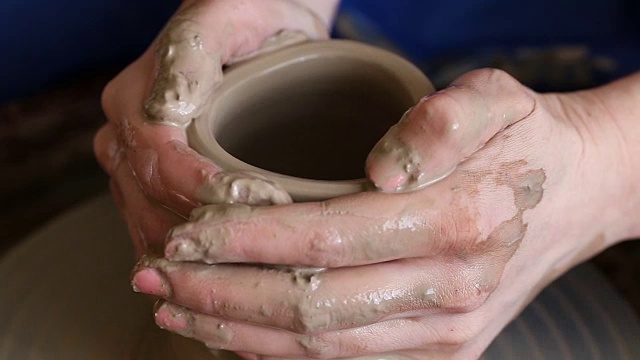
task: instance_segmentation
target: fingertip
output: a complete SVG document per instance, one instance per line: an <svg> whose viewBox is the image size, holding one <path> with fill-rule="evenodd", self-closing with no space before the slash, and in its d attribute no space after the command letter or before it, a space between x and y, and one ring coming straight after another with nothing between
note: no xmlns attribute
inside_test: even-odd
<svg viewBox="0 0 640 360"><path fill-rule="evenodd" d="M422 163L422 159L411 146L399 139L400 127L396 125L379 141L369 155L366 162L366 170L367 176L377 189L387 192L392 192L410 190L418 186L425 176L421 167Z"/></svg>
<svg viewBox="0 0 640 360"><path fill-rule="evenodd" d="M407 174L403 172L398 171L396 162L388 156L384 156L377 153L372 153L367 160L366 172L368 179L372 182L376 189L387 192L393 191L401 188L407 181Z"/></svg>

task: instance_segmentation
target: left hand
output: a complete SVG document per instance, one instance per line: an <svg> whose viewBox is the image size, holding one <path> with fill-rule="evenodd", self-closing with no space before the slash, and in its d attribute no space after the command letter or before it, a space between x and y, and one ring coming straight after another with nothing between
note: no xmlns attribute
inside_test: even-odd
<svg viewBox="0 0 640 360"><path fill-rule="evenodd" d="M463 76L446 89L421 100L398 125L388 133L368 159L368 177L382 190L417 190L397 193L369 192L325 201L268 207L206 207L193 212L191 222L175 228L168 238L164 259L146 259L137 267L133 281L138 290L167 300L156 312L156 321L161 327L202 341L210 347L260 354L266 358L337 358L389 353L388 359L477 358L501 330L548 283L574 265L619 240L637 233L621 214L639 208L628 182L633 167L618 140L624 137L599 99L599 90L564 94L537 94L499 70L479 70ZM328 268L320 272L296 271L250 265L258 263ZM453 173L431 186L420 188L454 169ZM204 263L238 263L212 266Z"/></svg>

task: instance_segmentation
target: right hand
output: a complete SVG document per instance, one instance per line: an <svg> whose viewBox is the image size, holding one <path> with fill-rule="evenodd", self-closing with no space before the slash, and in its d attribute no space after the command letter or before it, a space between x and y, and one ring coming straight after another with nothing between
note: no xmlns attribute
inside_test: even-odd
<svg viewBox="0 0 640 360"><path fill-rule="evenodd" d="M198 154L187 145L185 128L192 119L199 115L213 91L222 80L222 66L249 57L271 45L267 40L279 37L283 44L303 38L319 39L328 37L327 25L316 13L293 0L193 0L184 2L149 49L108 84L103 93L103 108L109 121L96 135L94 146L97 159L111 178L111 190L128 226L129 232L134 242L137 258L145 253L162 251L165 237L169 229L182 222L195 207L220 201L216 192L223 178L219 175L223 169Z"/></svg>

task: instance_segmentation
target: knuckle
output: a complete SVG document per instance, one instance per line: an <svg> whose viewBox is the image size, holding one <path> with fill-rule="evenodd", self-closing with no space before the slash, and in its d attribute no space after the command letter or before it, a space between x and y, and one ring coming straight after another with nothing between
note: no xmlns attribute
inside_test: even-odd
<svg viewBox="0 0 640 360"><path fill-rule="evenodd" d="M314 303L310 295L306 294L305 292L301 292L302 296L296 303L294 307L294 312L293 331L302 335L308 335L310 336L329 329L332 324L332 316L331 311L327 308Z"/></svg>
<svg viewBox="0 0 640 360"><path fill-rule="evenodd" d="M519 86L520 84L517 80L504 70L493 68L484 68L480 69L474 70L464 75L453 83L465 83L470 84L472 88L478 90L488 85L500 88L504 91L505 89L509 89L515 86Z"/></svg>
<svg viewBox="0 0 640 360"><path fill-rule="evenodd" d="M501 69L495 68L483 68L475 70L471 73L478 78L486 82L499 82L514 79L507 72Z"/></svg>
<svg viewBox="0 0 640 360"><path fill-rule="evenodd" d="M113 100L116 93L116 78L109 81L102 91L101 96L101 106L105 114L108 119L113 119Z"/></svg>
<svg viewBox="0 0 640 360"><path fill-rule="evenodd" d="M463 285L453 291L450 305L448 307L452 312L466 313L470 313L479 309L486 301L491 292L491 289L485 287L478 282L473 281L463 282Z"/></svg>
<svg viewBox="0 0 640 360"><path fill-rule="evenodd" d="M330 230L312 230L309 235L305 251L306 251L306 258L309 264L313 266L328 267L334 267L340 265L342 257L342 239L340 235L334 231Z"/></svg>
<svg viewBox="0 0 640 360"><path fill-rule="evenodd" d="M436 345L444 350L452 356L460 351L459 350L467 346L477 338L480 333L481 335L482 328L478 322L465 316L463 321L452 322L447 325L436 328L430 327L429 331L435 335L428 342L421 344L424 346L431 346Z"/></svg>
<svg viewBox="0 0 640 360"><path fill-rule="evenodd" d="M429 101L423 102L424 106L420 114L423 118L422 122L422 130L430 134L436 139L445 142L455 140L459 130L460 122L467 117L466 114L468 111L459 97L449 91L443 91L429 98Z"/></svg>
<svg viewBox="0 0 640 360"><path fill-rule="evenodd" d="M452 329L445 330L446 334L444 334L440 341L439 340L440 345L444 345L450 347L459 348L473 340L475 337L471 331L461 329L457 329L451 328Z"/></svg>
<svg viewBox="0 0 640 360"><path fill-rule="evenodd" d="M110 176L114 176L115 173L118 166L122 161L123 153L122 149L115 135L113 125L107 124L98 131L93 142L94 152L97 160L106 173Z"/></svg>
<svg viewBox="0 0 640 360"><path fill-rule="evenodd" d="M478 226L478 220L473 212L461 211L455 211L443 213L440 217L437 222L434 222L434 237L440 241L430 246L438 247L432 250L438 250L442 252L457 252L455 253L467 252L475 246L481 235Z"/></svg>
<svg viewBox="0 0 640 360"><path fill-rule="evenodd" d="M482 333L483 329L482 323L478 317L466 317L463 323L454 325L445 328L439 340L440 344L452 347L458 349L460 349L472 342Z"/></svg>
<svg viewBox="0 0 640 360"><path fill-rule="evenodd" d="M331 359L336 357L335 350L337 347L330 341L326 335L320 334L318 335L306 335L300 336L297 340L297 342L302 349L303 353L306 358L319 359Z"/></svg>

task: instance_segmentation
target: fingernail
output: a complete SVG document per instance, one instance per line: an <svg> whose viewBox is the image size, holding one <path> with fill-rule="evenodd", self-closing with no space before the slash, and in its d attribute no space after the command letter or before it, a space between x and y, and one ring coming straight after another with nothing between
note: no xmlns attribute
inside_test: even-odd
<svg viewBox="0 0 640 360"><path fill-rule="evenodd" d="M133 291L166 298L171 296L171 288L165 276L156 269L152 268L141 268L133 275L132 282Z"/></svg>
<svg viewBox="0 0 640 360"><path fill-rule="evenodd" d="M160 328L178 333L185 336L189 336L189 333L191 325L191 316L187 311L181 308L174 306L167 302L162 302L155 310L154 314L155 322Z"/></svg>

